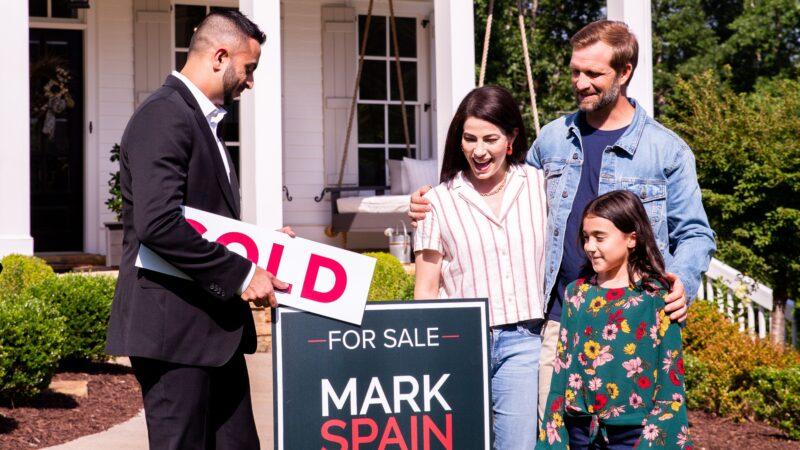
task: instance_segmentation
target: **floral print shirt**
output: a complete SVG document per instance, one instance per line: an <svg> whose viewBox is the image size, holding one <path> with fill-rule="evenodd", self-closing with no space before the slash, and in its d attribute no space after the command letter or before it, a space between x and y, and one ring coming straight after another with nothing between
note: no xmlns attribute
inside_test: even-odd
<svg viewBox="0 0 800 450"><path fill-rule="evenodd" d="M568 434L564 421L565 416L578 417L591 417L590 436L607 435L606 425L641 425L643 430L635 448L653 448L691 450L693 446L689 436L684 387L684 369L681 346L681 329L677 323L672 323L664 310L666 291L645 288L641 282L628 288L606 289L597 285L596 278L574 280L567 288L551 388L539 435L540 448L568 448Z"/></svg>

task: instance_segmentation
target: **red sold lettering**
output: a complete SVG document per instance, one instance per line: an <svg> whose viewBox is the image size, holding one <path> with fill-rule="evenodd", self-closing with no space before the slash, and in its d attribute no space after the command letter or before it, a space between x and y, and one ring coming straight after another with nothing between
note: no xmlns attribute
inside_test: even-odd
<svg viewBox="0 0 800 450"><path fill-rule="evenodd" d="M241 245L246 249L246 258L255 264L258 263L259 252L256 243L248 236L239 232L230 232L224 234L217 239L217 242L228 247L229 244L236 243Z"/></svg>
<svg viewBox="0 0 800 450"><path fill-rule="evenodd" d="M272 247L266 268L266 270L274 276L277 276L284 249L284 246L276 243L273 243ZM289 283L288 289L281 291L282 292L291 293L292 287Z"/></svg>
<svg viewBox="0 0 800 450"><path fill-rule="evenodd" d="M339 299L344 293L347 283L347 274L343 267L335 260L318 255L312 253L306 273L306 276L301 294L302 298L322 303L330 303ZM323 267L333 272L335 281L333 287L327 292L320 292L315 289L317 279L319 271Z"/></svg>

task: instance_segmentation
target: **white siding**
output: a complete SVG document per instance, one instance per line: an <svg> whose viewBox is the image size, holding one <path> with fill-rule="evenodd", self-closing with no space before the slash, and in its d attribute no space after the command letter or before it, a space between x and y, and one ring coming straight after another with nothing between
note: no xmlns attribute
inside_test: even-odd
<svg viewBox="0 0 800 450"><path fill-rule="evenodd" d="M323 145L323 117L321 16L322 4L336 2L321 2L317 0L291 0L282 2L283 84L283 113L284 149L283 154L284 182L293 198L292 202L284 201L284 223L291 226L303 237L330 244L341 245L341 238L331 239L324 235L324 228L330 224L330 203L328 199L320 203L315 203L313 198L318 195L325 184L325 169Z"/></svg>
<svg viewBox="0 0 800 450"><path fill-rule="evenodd" d="M109 161L110 151L113 145L119 142L125 127L134 109L133 5L131 0L104 0L93 5L96 9L96 22L88 26L96 26L96 43L97 67L88 70L94 70L97 75L97 117L93 119L97 145L97 149L87 148L87 156L94 155L98 161L96 173L89 174L94 180L96 190L87 192L87 206L99 211L97 220L86 224L97 237L87 240L86 251L96 253L105 253L105 229L103 223L115 221L115 216L106 209L105 202L108 197L108 185L109 173L117 170L118 166Z"/></svg>

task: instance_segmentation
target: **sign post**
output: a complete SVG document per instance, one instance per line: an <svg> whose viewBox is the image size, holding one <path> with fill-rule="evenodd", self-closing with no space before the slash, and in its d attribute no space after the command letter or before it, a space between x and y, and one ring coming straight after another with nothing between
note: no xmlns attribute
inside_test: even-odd
<svg viewBox="0 0 800 450"><path fill-rule="evenodd" d="M275 401L275 449L338 449L358 450L396 448L409 450L452 449L490 449L490 409L488 316L486 300L448 300L368 303L360 327L285 307L277 308L273 314L273 377Z"/></svg>

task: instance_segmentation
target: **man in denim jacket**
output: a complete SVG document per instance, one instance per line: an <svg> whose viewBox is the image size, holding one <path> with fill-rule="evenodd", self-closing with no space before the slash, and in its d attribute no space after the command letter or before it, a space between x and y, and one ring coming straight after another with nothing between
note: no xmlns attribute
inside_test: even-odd
<svg viewBox="0 0 800 450"><path fill-rule="evenodd" d="M584 207L594 198L612 190L625 189L637 194L644 204L673 284L666 309L672 320L685 321L688 301L696 295L702 274L707 268L715 249L714 234L710 227L702 204L692 151L682 139L647 115L640 105L625 95L638 58L638 44L627 26L620 22L602 20L587 25L570 39L573 51L570 63L573 87L579 111L559 118L543 127L527 156L527 163L545 172L548 205L547 246L544 290L549 301L546 321L541 333L543 340L539 370L539 414L540 418L549 392L558 335L561 306L566 285L578 277L586 260L578 241L578 227ZM423 188L412 196L410 216L414 219L423 218L427 207Z"/></svg>

